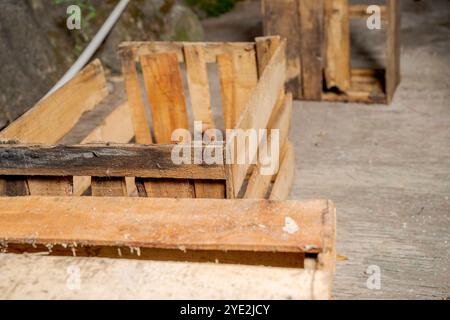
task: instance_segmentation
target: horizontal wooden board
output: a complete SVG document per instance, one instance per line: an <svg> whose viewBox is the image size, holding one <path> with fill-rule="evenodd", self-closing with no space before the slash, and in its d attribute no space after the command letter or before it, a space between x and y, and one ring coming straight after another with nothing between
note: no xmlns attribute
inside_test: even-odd
<svg viewBox="0 0 450 320"><path fill-rule="evenodd" d="M131 50L136 60L136 62L141 55L160 53L175 52L180 63L184 62L184 54L183 49L186 43L190 46L191 42L157 42L124 42L119 45L119 52L126 50ZM198 45L204 45L204 49L205 61L208 63L215 63L218 55L223 54L240 53L247 52L255 50L255 43L251 42L208 42L204 43L199 41Z"/></svg>
<svg viewBox="0 0 450 320"><path fill-rule="evenodd" d="M224 165L218 165L194 164L194 152L192 152L192 164L185 164L177 165L172 162L171 155L174 145L141 145L111 144L109 145L42 146L26 145L0 145L0 175L33 175L56 176L78 176L119 177L166 178L202 179L221 180L226 179Z"/></svg>
<svg viewBox="0 0 450 320"><path fill-rule="evenodd" d="M75 248L86 246L98 246L132 248L148 248L185 250L204 250L270 252L322 253L324 244L322 239L327 237L326 232L335 232L334 219L325 219L330 215L334 215L333 205L326 200L304 201L237 200L129 198L122 197L106 198L82 197L2 197L0 201L0 243L4 252L14 245L43 245L47 247L57 245Z"/></svg>

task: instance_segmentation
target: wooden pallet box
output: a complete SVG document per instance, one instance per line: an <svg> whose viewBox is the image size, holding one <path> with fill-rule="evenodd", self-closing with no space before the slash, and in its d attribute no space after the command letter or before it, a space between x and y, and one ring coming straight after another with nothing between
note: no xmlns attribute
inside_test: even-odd
<svg viewBox="0 0 450 320"><path fill-rule="evenodd" d="M382 22L386 31L385 50L385 69L357 69L351 67L350 21L356 19L369 19L369 14L365 13L370 4L359 4L349 5L348 0L320 0L316 1L300 0L281 0L277 1L263 0L262 5L264 35L279 35L288 39L287 54L287 86L296 99L324 101L358 102L367 103L385 103L390 104L400 80L400 0L386 0L386 5L379 5Z"/></svg>
<svg viewBox="0 0 450 320"><path fill-rule="evenodd" d="M120 46L127 100L123 102L111 99L101 62L94 61L62 88L38 104L0 133L0 240L0 250L5 253L20 253L137 259L186 262L186 269L197 268L206 274L217 273L236 280L224 285L222 298L255 298L259 295L242 296L243 277L267 273L268 268L280 273L298 270L296 277L302 281L294 286L294 298L323 299L331 297L335 260L335 207L330 201L287 201L294 174L294 152L288 139L293 97L285 92L285 42L278 37L257 38L254 43L194 43L150 42L125 43ZM279 169L273 174L261 174L261 163L197 163L195 151L188 163L175 164L171 154L177 145L172 143L172 131L182 128L192 130L192 120L204 123L203 134L217 127L212 111L207 64L216 64L221 88L224 129L277 129L280 148ZM61 144L87 112L94 111L104 104L114 104L112 111L76 144ZM202 287L197 288L199 272L187 283L192 286L190 298L202 297ZM181 67L186 67L187 95L184 89ZM231 151L225 143L217 149L223 155ZM187 143L196 150L204 151L207 146ZM259 145L248 157L255 159ZM268 141L276 138L269 132ZM151 111L152 124L147 115Z"/></svg>

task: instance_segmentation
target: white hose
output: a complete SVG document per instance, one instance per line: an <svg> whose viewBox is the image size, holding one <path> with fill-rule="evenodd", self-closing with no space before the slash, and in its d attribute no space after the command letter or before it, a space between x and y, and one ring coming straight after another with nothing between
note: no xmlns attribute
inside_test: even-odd
<svg viewBox="0 0 450 320"><path fill-rule="evenodd" d="M46 98L61 87L75 76L89 61L98 49L117 21L125 9L129 2L129 0L121 0L116 6L95 36L88 45L76 61L71 67L64 75L56 84L42 99L42 100Z"/></svg>

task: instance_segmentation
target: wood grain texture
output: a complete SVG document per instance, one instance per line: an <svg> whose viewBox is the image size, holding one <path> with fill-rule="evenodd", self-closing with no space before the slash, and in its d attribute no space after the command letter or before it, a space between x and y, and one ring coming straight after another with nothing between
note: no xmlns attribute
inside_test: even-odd
<svg viewBox="0 0 450 320"><path fill-rule="evenodd" d="M289 141L286 146L286 150L284 153L280 166L280 168L277 175L269 197L270 200L283 200L287 199L292 188L293 183L295 176L295 156L294 149L291 143Z"/></svg>
<svg viewBox="0 0 450 320"><path fill-rule="evenodd" d="M211 109L211 101L210 92L204 48L203 44L192 43L192 44L184 44L184 52L189 90L194 121L202 121L204 131L210 128L215 128L214 120Z"/></svg>
<svg viewBox="0 0 450 320"><path fill-rule="evenodd" d="M0 213L0 238L2 244L50 244L54 245L71 244L79 246L102 246L171 249L180 250L227 250L270 252L321 253L325 228L334 230L334 226L327 226L332 220L323 219L323 215L328 213L329 207L328 201L310 201L306 202L292 201L283 202L259 200L169 199L135 198L57 197L18 197L16 198L0 198L0 207L4 208ZM286 220L291 224L288 228Z"/></svg>
<svg viewBox="0 0 450 320"><path fill-rule="evenodd" d="M285 41L283 41L265 69L252 95L247 104L244 112L240 118L236 128L245 130L250 129L266 129L273 110L275 108L278 97L284 89L285 73ZM251 166L248 160L246 164L236 164L232 165L232 179L234 194L237 196L247 175L248 170ZM242 153L248 151L236 149L236 154ZM251 153L248 158L253 159L256 155ZM228 147L233 148L231 142Z"/></svg>
<svg viewBox="0 0 450 320"><path fill-rule="evenodd" d="M27 181L29 189L29 194L35 196L69 196L73 195L73 176L59 177L53 177L28 177Z"/></svg>
<svg viewBox="0 0 450 320"><path fill-rule="evenodd" d="M263 31L264 35L278 35L287 40L286 58L287 68L286 74L287 78L287 90L293 93L294 98L298 99L302 97L302 93L301 58L301 48L303 36L300 30L299 3L300 0L262 0Z"/></svg>
<svg viewBox="0 0 450 320"><path fill-rule="evenodd" d="M0 175L13 175L70 176L129 177L204 179L220 180L226 179L224 165L195 165L193 157L190 164L177 165L173 163L171 156L173 145L111 145L44 146L22 145L0 146Z"/></svg>
<svg viewBox="0 0 450 320"><path fill-rule="evenodd" d="M396 89L400 81L400 41L401 17L399 0L387 0L387 14L388 20L386 38L386 89L387 103L390 104L393 98Z"/></svg>
<svg viewBox="0 0 450 320"><path fill-rule="evenodd" d="M292 108L292 94L288 92L287 96L283 95L280 97L276 107L273 111L271 118L268 125L268 129L279 129L279 139L278 144L281 149L286 143L291 124ZM261 165L257 164L253 170L248 182L247 188L245 192L244 198L251 199L258 199L265 198L271 184L273 176L269 175L261 175ZM276 142L272 141L272 136L269 131L268 141L268 145ZM278 166L280 165L281 159L278 162ZM280 149L280 159L282 157Z"/></svg>
<svg viewBox="0 0 450 320"><path fill-rule="evenodd" d="M154 41L150 42L124 42L119 45L119 52L124 51L131 51L137 63L140 56L145 55L172 52L176 54L179 63L185 62L184 58L184 47L193 43L190 42L175 42ZM225 54L230 54L236 52L246 52L255 50L255 42L198 42L199 45L204 45L205 52L205 59L206 63L215 63L218 55Z"/></svg>
<svg viewBox="0 0 450 320"><path fill-rule="evenodd" d="M71 80L61 88L44 100L41 101L6 128L0 132L0 138L5 139L17 139L24 143L55 143L71 130L83 113L90 110L104 98L108 95L106 81L100 60L96 60L87 66Z"/></svg>
<svg viewBox="0 0 450 320"><path fill-rule="evenodd" d="M351 79L350 50L349 12L348 0L325 0L324 4L325 8L325 56L324 71L327 89L335 87L344 92L350 88Z"/></svg>
<svg viewBox="0 0 450 320"><path fill-rule="evenodd" d="M138 74L136 68L136 63L132 51L123 49L124 50L120 50L120 54L122 62L122 71L125 83L125 85L132 122L134 129L136 142L142 144L148 144L152 143L152 139L149 125L146 117L144 101Z"/></svg>
<svg viewBox="0 0 450 320"><path fill-rule="evenodd" d="M317 0L313 1L305 0L299 0L300 21L300 32L302 36L301 43L302 73L302 78L303 98L307 100L321 100L323 85L323 60L324 20L324 0Z"/></svg>
<svg viewBox="0 0 450 320"><path fill-rule="evenodd" d="M222 109L225 129L230 129L234 128L235 123L234 102L234 74L232 56L231 54L222 54L217 56L217 61L220 84L222 104Z"/></svg>
<svg viewBox="0 0 450 320"><path fill-rule="evenodd" d="M91 184L92 196L97 197L118 197L127 196L127 190L126 186L125 179L120 177L92 177Z"/></svg>
<svg viewBox="0 0 450 320"><path fill-rule="evenodd" d="M258 68L258 73L259 77L261 77L266 66L267 66L279 45L281 40L279 36L268 36L264 37L257 37L255 40L256 44L256 48Z"/></svg>

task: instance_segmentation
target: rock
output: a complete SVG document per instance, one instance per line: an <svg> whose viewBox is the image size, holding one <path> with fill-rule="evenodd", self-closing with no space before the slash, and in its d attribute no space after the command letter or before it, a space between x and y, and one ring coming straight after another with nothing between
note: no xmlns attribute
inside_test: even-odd
<svg viewBox="0 0 450 320"><path fill-rule="evenodd" d="M73 63L107 18L118 1L90 0L91 8L82 7L82 30L68 30L66 26L67 6L78 1L60 0L59 2L44 0L1 0L0 5L0 72L2 76L0 80L0 128L14 120L37 102L57 81ZM153 40L175 40L196 41L203 40L203 29L196 15L180 1L172 0L132 0L127 8L95 56L100 58L105 66L115 72L120 72L120 61L115 50L120 42L134 40L142 41ZM79 3L87 3L84 0Z"/></svg>

